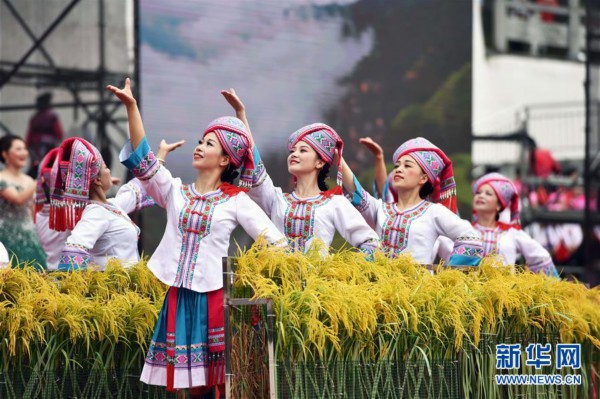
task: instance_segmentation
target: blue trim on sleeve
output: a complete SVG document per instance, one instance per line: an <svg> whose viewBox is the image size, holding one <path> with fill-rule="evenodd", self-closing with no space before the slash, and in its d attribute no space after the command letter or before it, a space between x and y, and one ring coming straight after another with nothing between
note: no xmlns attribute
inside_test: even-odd
<svg viewBox="0 0 600 399"><path fill-rule="evenodd" d="M363 199L363 192L364 190L362 186L354 174L353 178L356 189L355 190L352 194L352 197L351 202L353 206L358 207L362 205L364 200Z"/></svg>
<svg viewBox="0 0 600 399"><path fill-rule="evenodd" d="M254 168L254 172L252 178L252 187L257 187L263 183L266 176L266 171L257 146L255 144L253 148Z"/></svg>
<svg viewBox="0 0 600 399"><path fill-rule="evenodd" d="M86 250L73 246L69 244L66 244L65 248L61 254L59 259L58 270L60 271L85 270L90 262L91 258Z"/></svg>
<svg viewBox="0 0 600 399"><path fill-rule="evenodd" d="M131 170L137 167L148 154L151 150L146 138L145 136L134 150L130 140L125 143L119 155L119 159L124 166Z"/></svg>
<svg viewBox="0 0 600 399"><path fill-rule="evenodd" d="M481 259L482 258L469 256L454 254L452 254L449 259L448 261L448 265L451 266L479 266Z"/></svg>

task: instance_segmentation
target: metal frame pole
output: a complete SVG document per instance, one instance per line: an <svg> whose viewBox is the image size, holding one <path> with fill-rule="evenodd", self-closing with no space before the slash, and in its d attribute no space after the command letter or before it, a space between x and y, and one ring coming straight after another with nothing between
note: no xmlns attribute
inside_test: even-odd
<svg viewBox="0 0 600 399"><path fill-rule="evenodd" d="M27 60L31 55L44 41L60 23L70 12L73 8L81 0L72 0L53 22L39 38L33 45L2 79L0 82L0 89L15 75L20 68Z"/></svg>
<svg viewBox="0 0 600 399"><path fill-rule="evenodd" d="M583 223L583 247L584 263L586 270L586 281L590 283L593 279L593 264L591 256L591 239L590 235L592 227L591 218L591 184L590 161L590 140L591 128L590 119L591 115L590 111L591 101L590 85L591 71L591 47L590 49L592 27L590 22L592 19L592 10L590 4L591 0L586 1L586 51L585 74L584 86L585 106L585 137L584 152L584 189L585 203Z"/></svg>
<svg viewBox="0 0 600 399"><path fill-rule="evenodd" d="M267 336L268 368L269 376L269 399L275 399L277 390L276 383L276 367L274 347L274 328L275 316L271 299L258 299L252 300L249 298L231 298L231 293L235 272L232 258L223 257L222 264L223 273L224 307L224 315L225 319L224 323L225 349L225 399L231 399L231 394L233 374L231 368L231 339L230 306L247 306L266 305L267 315L267 324L266 322Z"/></svg>

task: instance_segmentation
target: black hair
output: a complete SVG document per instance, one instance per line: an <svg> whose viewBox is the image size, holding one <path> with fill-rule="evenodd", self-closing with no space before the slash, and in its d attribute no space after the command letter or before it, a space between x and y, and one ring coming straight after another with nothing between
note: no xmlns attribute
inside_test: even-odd
<svg viewBox="0 0 600 399"><path fill-rule="evenodd" d="M25 141L24 139L20 137L15 135L8 134L0 138L0 162L4 163L7 161L3 158L5 157L1 154L5 151L9 151L12 146L13 142L17 140Z"/></svg>
<svg viewBox="0 0 600 399"><path fill-rule="evenodd" d="M52 93L48 92L39 95L36 99L36 109L39 110L44 110L50 108L51 103L52 99Z"/></svg>
<svg viewBox="0 0 600 399"><path fill-rule="evenodd" d="M230 162L224 170L221 175L221 181L226 183L233 184L234 180L239 176L239 172Z"/></svg>
<svg viewBox="0 0 600 399"><path fill-rule="evenodd" d="M419 192L419 195L421 199L425 199L432 193L434 188L433 187L432 183L428 180L421 188Z"/></svg>
<svg viewBox="0 0 600 399"><path fill-rule="evenodd" d="M323 167L319 172L318 174L317 181L319 189L319 190L323 191L327 191L328 190L328 186L326 182L329 176L330 166L329 164L325 163Z"/></svg>

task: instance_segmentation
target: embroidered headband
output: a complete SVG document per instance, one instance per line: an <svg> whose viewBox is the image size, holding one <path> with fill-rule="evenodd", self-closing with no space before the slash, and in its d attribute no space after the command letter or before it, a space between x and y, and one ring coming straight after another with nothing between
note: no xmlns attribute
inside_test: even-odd
<svg viewBox="0 0 600 399"><path fill-rule="evenodd" d="M513 182L502 174L493 172L485 175L479 178L473 185L472 189L474 195L484 184L488 184L491 186L495 193L501 206L501 211L507 208L510 208L511 218L511 224L518 226L520 225L519 218L519 198L517 189Z"/></svg>
<svg viewBox="0 0 600 399"><path fill-rule="evenodd" d="M457 210L456 185L454 178L452 165L451 161L442 150L426 139L421 137L418 137L407 141L400 146L393 155L393 161L395 165L401 157L405 155L410 155L419 165L427 176L429 181L433 187L433 191L430 195L430 201L440 203L456 214Z"/></svg>
<svg viewBox="0 0 600 399"><path fill-rule="evenodd" d="M240 119L233 117L220 117L210 123L204 132L203 137L209 133L214 132L221 145L230 158L230 162L236 169L241 168L240 173L239 186L249 190L252 184L252 176L254 172L254 165L253 148L249 133L245 125Z"/></svg>
<svg viewBox="0 0 600 399"><path fill-rule="evenodd" d="M53 183L50 196L50 216L49 227L54 230L63 231L73 229L80 219L85 207L89 202L90 191L92 182L98 175L103 164L103 159L97 148L82 138L73 137L64 141L59 148L52 170L50 179Z"/></svg>
<svg viewBox="0 0 600 399"><path fill-rule="evenodd" d="M328 190L326 194L342 194L342 172L340 167L343 151L343 141L333 128L323 123L317 123L305 126L290 135L288 142L288 150L292 150L294 146L300 141L304 141L309 145L318 153L322 160L329 165L333 164L336 152L337 151L338 155L336 185L334 189Z"/></svg>

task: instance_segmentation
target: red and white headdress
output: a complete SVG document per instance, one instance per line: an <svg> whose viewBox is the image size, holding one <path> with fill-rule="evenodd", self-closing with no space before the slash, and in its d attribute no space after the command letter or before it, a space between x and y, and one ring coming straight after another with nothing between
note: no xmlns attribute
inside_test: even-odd
<svg viewBox="0 0 600 399"><path fill-rule="evenodd" d="M75 137L65 140L61 145L58 150L51 174L52 187L50 197L50 214L49 227L54 230L59 231L72 230L80 219L85 207L89 202L90 191L92 182L98 175L103 164L103 159L98 149L84 139Z"/></svg>
<svg viewBox="0 0 600 399"><path fill-rule="evenodd" d="M433 187L433 191L429 197L432 202L439 203L445 206L453 212L457 214L457 208L456 185L453 173L452 162L443 151L426 139L421 137L418 137L407 141L400 146L395 152L393 156L393 161L395 165L401 156L410 155L419 165L427 176L429 181Z"/></svg>
<svg viewBox="0 0 600 399"><path fill-rule="evenodd" d="M340 167L343 151L343 141L334 129L327 125L322 123L316 123L305 126L290 135L288 142L288 149L291 151L295 144L300 141L304 141L314 149L319 155L323 161L330 165L334 162L336 150L338 154L337 168L336 187L324 193L326 195L342 195L342 172Z"/></svg>
<svg viewBox="0 0 600 399"><path fill-rule="evenodd" d="M220 117L211 122L205 130L203 136L211 132L215 133L224 151L229 155L231 164L237 169L241 167L239 182L239 186L245 189L249 189L252 185L252 176L254 172L254 163L252 142L250 138L250 134L242 121L235 117Z"/></svg>
<svg viewBox="0 0 600 399"><path fill-rule="evenodd" d="M485 175L479 178L473 185L472 189L474 194L485 184L489 184L495 192L501 207L500 212L506 208L510 209L511 216L511 220L510 224L515 227L520 227L519 214L519 195L516 187L513 182L502 174L493 172Z"/></svg>

